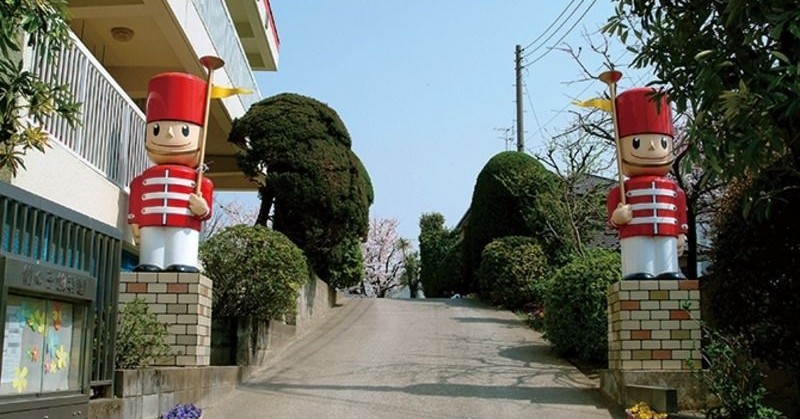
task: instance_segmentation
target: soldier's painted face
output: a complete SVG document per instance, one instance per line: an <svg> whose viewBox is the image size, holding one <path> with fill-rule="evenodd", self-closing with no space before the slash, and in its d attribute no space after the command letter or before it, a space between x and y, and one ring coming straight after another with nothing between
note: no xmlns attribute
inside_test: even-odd
<svg viewBox="0 0 800 419"><path fill-rule="evenodd" d="M162 120L148 123L146 127L146 139L145 146L150 160L157 164L176 164L194 167L199 164L199 148L201 127L195 124L179 121Z"/></svg>
<svg viewBox="0 0 800 419"><path fill-rule="evenodd" d="M620 139L620 151L622 162L623 173L628 176L654 175L663 176L669 172L672 163L674 159L672 137L662 134L638 134L624 137Z"/></svg>

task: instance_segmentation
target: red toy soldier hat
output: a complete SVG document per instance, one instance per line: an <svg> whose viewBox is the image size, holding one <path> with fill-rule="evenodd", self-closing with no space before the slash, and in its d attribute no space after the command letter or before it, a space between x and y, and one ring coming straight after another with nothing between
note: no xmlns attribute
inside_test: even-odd
<svg viewBox="0 0 800 419"><path fill-rule="evenodd" d="M641 87L627 90L616 97L616 107L619 138L639 134L662 134L673 136L673 126L671 116L671 111L665 94L660 97L653 94L657 91L653 88Z"/></svg>
<svg viewBox="0 0 800 419"><path fill-rule="evenodd" d="M187 73L170 72L158 74L149 80L148 87L148 93L146 109L147 123L162 120L170 120L183 121L203 126L204 118L204 110L207 82L200 78Z"/></svg>

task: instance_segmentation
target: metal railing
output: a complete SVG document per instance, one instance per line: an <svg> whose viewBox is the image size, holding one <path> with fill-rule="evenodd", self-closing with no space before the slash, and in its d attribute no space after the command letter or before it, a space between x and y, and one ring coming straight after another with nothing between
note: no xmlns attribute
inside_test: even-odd
<svg viewBox="0 0 800 419"><path fill-rule="evenodd" d="M122 189L126 188L131 179L151 165L142 143L145 132L145 116L124 91L85 47L75 34L71 33L72 43L61 51L56 61L50 61L43 53L40 57L35 50L31 51L28 69L48 83L68 84L76 100L81 103L81 125L72 128L63 117L55 115L38 122L57 140L75 152L93 167Z"/></svg>
<svg viewBox="0 0 800 419"><path fill-rule="evenodd" d="M228 73L233 84L238 87L243 87L251 90L257 94L238 95L246 111L251 105L260 100L261 96L252 71L228 10L223 0L191 0L202 20L220 57L225 61L224 71Z"/></svg>
<svg viewBox="0 0 800 419"><path fill-rule="evenodd" d="M121 251L121 234L118 230L64 207L10 185L0 182L0 252L82 271L95 278L97 283L94 305L94 319L92 369L89 383L97 392L110 393L102 389L110 389L113 381L114 367L114 351Z"/></svg>

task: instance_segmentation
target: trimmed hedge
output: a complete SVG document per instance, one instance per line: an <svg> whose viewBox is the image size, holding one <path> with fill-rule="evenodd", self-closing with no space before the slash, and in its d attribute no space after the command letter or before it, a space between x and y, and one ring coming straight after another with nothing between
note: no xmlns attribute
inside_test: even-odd
<svg viewBox="0 0 800 419"><path fill-rule="evenodd" d="M577 256L556 272L549 282L544 303L544 316L545 336L553 345L557 352L566 357L575 357L587 362L607 362L608 346L607 335L608 331L607 316L607 287L620 279L620 258L618 253L606 250L595 249L590 251L583 257Z"/></svg>
<svg viewBox="0 0 800 419"><path fill-rule="evenodd" d="M296 314L296 302L301 288L310 278L307 262L302 251L283 234L269 229L263 226L250 226L238 225L224 229L200 245L200 258L203 263L205 273L213 282L213 300L214 314L221 316L251 316L266 320Z"/></svg>
<svg viewBox="0 0 800 419"><path fill-rule="evenodd" d="M545 217L530 213L532 202L540 191L552 190L555 176L544 168L536 159L525 153L510 151L498 154L490 159L478 175L473 194L468 221L465 232L464 276L471 279L473 289L477 288L475 275L480 263L481 255L486 245L496 238L511 236L531 236L546 235L549 230L544 224ZM543 242L543 247L550 253L549 248Z"/></svg>
<svg viewBox="0 0 800 419"><path fill-rule="evenodd" d="M546 287L545 276L549 269L546 256L534 239L529 237L510 236L494 240L485 247L477 274L481 296L493 304L500 305L512 310L537 307L541 305Z"/></svg>

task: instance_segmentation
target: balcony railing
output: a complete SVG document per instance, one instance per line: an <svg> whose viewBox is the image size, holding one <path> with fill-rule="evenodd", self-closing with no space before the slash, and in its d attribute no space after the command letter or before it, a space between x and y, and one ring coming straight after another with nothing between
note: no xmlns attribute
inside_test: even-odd
<svg viewBox="0 0 800 419"><path fill-rule="evenodd" d="M261 96L251 69L227 8L223 0L191 0L203 21L205 26L220 57L225 60L225 69L234 85L252 90L255 94L237 96L241 99L245 110L249 109L251 105L260 100Z"/></svg>
<svg viewBox="0 0 800 419"><path fill-rule="evenodd" d="M76 100L81 103L81 124L73 129L62 117L54 116L39 122L54 138L75 152L93 167L121 188L126 188L131 179L150 165L143 143L145 130L145 116L129 97L72 32L72 44L62 50L56 63L30 53L29 69L45 81L60 84L68 84Z"/></svg>

